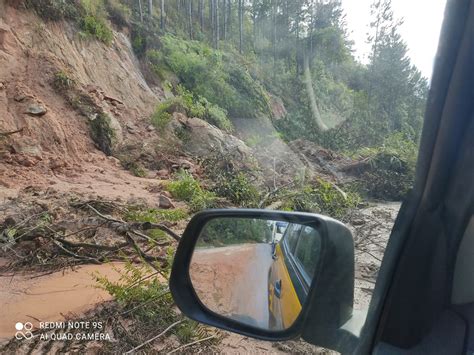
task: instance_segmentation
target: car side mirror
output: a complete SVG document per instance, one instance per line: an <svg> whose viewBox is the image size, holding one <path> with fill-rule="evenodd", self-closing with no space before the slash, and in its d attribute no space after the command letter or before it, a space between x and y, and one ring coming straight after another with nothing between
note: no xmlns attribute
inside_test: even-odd
<svg viewBox="0 0 474 355"><path fill-rule="evenodd" d="M213 326L245 335L267 340L285 340L300 336L309 342L323 346L329 346L343 325L352 317L354 290L354 246L351 232L341 223L331 218L315 214L245 209L227 209L223 210L209 210L196 214L189 223L177 248L170 279L170 290L177 305L183 313L192 319ZM285 225L283 233L276 233L276 225Z"/></svg>

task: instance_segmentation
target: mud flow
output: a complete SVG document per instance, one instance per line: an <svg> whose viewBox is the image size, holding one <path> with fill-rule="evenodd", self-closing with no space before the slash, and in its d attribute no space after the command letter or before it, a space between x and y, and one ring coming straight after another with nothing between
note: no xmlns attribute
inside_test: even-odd
<svg viewBox="0 0 474 355"><path fill-rule="evenodd" d="M0 277L0 302L2 306L0 326L0 341L13 337L16 331L15 326L17 322L32 322L34 329L39 327L41 322L54 322L80 316L100 303L111 299L110 295L104 290L97 287L94 275L98 273L112 281L116 281L120 278L119 270L123 267L120 262L100 265L88 265L77 267L73 270L66 270L43 276L35 275L24 275L4 276Z"/></svg>

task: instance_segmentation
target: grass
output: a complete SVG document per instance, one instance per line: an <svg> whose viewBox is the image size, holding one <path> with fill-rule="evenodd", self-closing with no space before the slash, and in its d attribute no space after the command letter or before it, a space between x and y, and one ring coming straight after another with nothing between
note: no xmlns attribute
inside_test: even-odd
<svg viewBox="0 0 474 355"><path fill-rule="evenodd" d="M163 210L165 209L152 209L130 208L125 217L129 221L159 223L164 221L175 222L185 219L189 216L186 210L180 208Z"/></svg>

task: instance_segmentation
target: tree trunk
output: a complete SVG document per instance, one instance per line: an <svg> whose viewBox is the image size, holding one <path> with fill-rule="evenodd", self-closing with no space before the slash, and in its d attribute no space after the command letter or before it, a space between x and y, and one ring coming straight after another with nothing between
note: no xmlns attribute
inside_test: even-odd
<svg viewBox="0 0 474 355"><path fill-rule="evenodd" d="M141 22L143 22L143 12L141 0L138 0L139 9L140 21Z"/></svg>
<svg viewBox="0 0 474 355"><path fill-rule="evenodd" d="M214 0L209 0L209 19L212 31L213 34L214 32L214 9L213 11Z"/></svg>
<svg viewBox="0 0 474 355"><path fill-rule="evenodd" d="M291 54L289 49L290 37L290 26L289 9L288 0L285 0L285 5L284 10L285 14L286 26L285 43L285 47L287 55L286 55L288 71L291 67Z"/></svg>
<svg viewBox="0 0 474 355"><path fill-rule="evenodd" d="M163 31L165 28L165 12L164 1L166 0L161 0L160 22L160 27Z"/></svg>
<svg viewBox="0 0 474 355"><path fill-rule="evenodd" d="M311 74L309 57L305 52L303 61L304 73L304 80L308 97L309 97L312 116L317 126L320 131L326 131L328 128L322 120L320 112L317 103L313 87L312 74Z"/></svg>
<svg viewBox="0 0 474 355"><path fill-rule="evenodd" d="M231 29L232 17L231 18L232 12L232 5L231 0L227 0L227 23L227 28L228 26L227 31L229 35L231 33Z"/></svg>
<svg viewBox="0 0 474 355"><path fill-rule="evenodd" d="M239 51L240 55L242 53L243 35L243 2L244 1L240 0L238 2L238 6L239 24Z"/></svg>
<svg viewBox="0 0 474 355"><path fill-rule="evenodd" d="M148 13L150 18L151 18L153 9L153 0L148 0Z"/></svg>
<svg viewBox="0 0 474 355"><path fill-rule="evenodd" d="M199 10L200 26L201 32L203 31L204 23L204 0L199 0Z"/></svg>
<svg viewBox="0 0 474 355"><path fill-rule="evenodd" d="M224 21L223 26L223 36L224 42L227 38L227 1L229 0L224 0L223 3L223 17Z"/></svg>
<svg viewBox="0 0 474 355"><path fill-rule="evenodd" d="M275 79L276 71L276 24L277 11L276 4L276 0L272 0L272 4L273 22L273 34L272 38L273 50L273 76Z"/></svg>
<svg viewBox="0 0 474 355"><path fill-rule="evenodd" d="M218 49L219 47L219 38L220 34L219 23L219 0L216 0L215 7L215 19L216 27L215 44L215 48Z"/></svg>
<svg viewBox="0 0 474 355"><path fill-rule="evenodd" d="M296 76L298 76L300 71L300 66L299 59L300 61L299 48L299 40L300 12L301 9L298 8L297 10L296 19L296 24L295 22L296 30L296 39L295 44L296 64Z"/></svg>
<svg viewBox="0 0 474 355"><path fill-rule="evenodd" d="M190 38L192 41L193 37L193 32L192 15L192 0L188 0L188 10L189 32Z"/></svg>

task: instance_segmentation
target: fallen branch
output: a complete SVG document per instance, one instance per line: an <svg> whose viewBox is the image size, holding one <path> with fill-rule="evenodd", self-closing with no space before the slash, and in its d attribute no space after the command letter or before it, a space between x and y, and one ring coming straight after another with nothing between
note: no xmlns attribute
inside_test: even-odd
<svg viewBox="0 0 474 355"><path fill-rule="evenodd" d="M183 322L185 320L180 320L170 325L170 326L160 333L152 338L137 346L126 352L124 353L126 354L130 354L138 350L157 339L165 334L174 327Z"/></svg>
<svg viewBox="0 0 474 355"><path fill-rule="evenodd" d="M214 335L201 339L197 340L187 344L185 344L167 353L167 355L169 355L179 351L187 347L203 342L217 337L216 335Z"/></svg>
<svg viewBox="0 0 474 355"><path fill-rule="evenodd" d="M170 293L169 289L168 291L165 292L147 301L142 303L131 309L121 313L122 316L132 312L139 308L140 308L151 303Z"/></svg>
<svg viewBox="0 0 474 355"><path fill-rule="evenodd" d="M24 127L23 127L19 129L14 131L4 132L0 132L0 137L6 137L14 134L19 133L23 131Z"/></svg>

